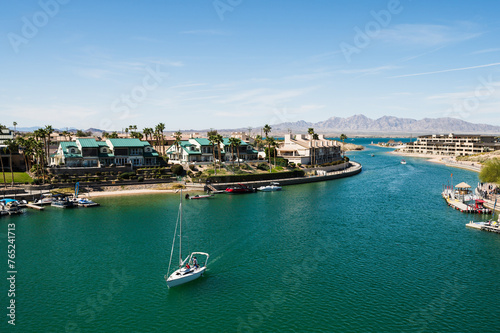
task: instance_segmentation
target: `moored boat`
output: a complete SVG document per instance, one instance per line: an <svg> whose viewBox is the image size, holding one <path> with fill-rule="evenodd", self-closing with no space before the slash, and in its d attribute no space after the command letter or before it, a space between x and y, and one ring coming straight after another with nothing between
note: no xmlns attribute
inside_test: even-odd
<svg viewBox="0 0 500 333"><path fill-rule="evenodd" d="M169 288L177 286L194 280L202 276L206 269L206 265L208 261L209 255L208 253L200 252L193 252L185 259L182 258L182 199L181 199L179 207L178 217L174 233L174 237L173 241L168 270L169 273L174 252L175 240L177 237L177 228L179 225L179 268L173 272L170 276L165 275L164 277ZM205 257L204 263L200 264L197 259L196 255L200 255ZM182 191L181 192L181 198L182 198Z"/></svg>
<svg viewBox="0 0 500 333"><path fill-rule="evenodd" d="M50 205L52 202L53 201L52 194L48 193L50 194L42 194L40 198L34 201L33 203L37 205Z"/></svg>
<svg viewBox="0 0 500 333"><path fill-rule="evenodd" d="M273 182L266 186L262 186L257 188L258 191L268 192L273 191L278 191L282 190L282 188L279 183L275 182Z"/></svg>
<svg viewBox="0 0 500 333"><path fill-rule="evenodd" d="M197 195L191 196L188 194L186 194L185 198L188 199L206 199L210 198L214 196L213 194L201 195Z"/></svg>
<svg viewBox="0 0 500 333"><path fill-rule="evenodd" d="M76 202L77 205L81 207L95 207L100 206L100 204L93 201L89 199L85 198L79 198Z"/></svg>
<svg viewBox="0 0 500 333"><path fill-rule="evenodd" d="M25 206L17 200L13 199L1 199L0 202L0 207L1 215L13 215L20 214L24 212L21 208Z"/></svg>
<svg viewBox="0 0 500 333"><path fill-rule="evenodd" d="M225 192L228 193L233 194L237 194L250 193L255 192L255 189L239 183L240 184L235 185L231 187L226 188Z"/></svg>
<svg viewBox="0 0 500 333"><path fill-rule="evenodd" d="M63 195L54 195L53 198L51 205L52 207L63 208L71 208L75 207L75 203L72 201L68 199L69 198Z"/></svg>
<svg viewBox="0 0 500 333"><path fill-rule="evenodd" d="M402 164L406 164L408 163L404 160L406 159L402 159L400 163Z"/></svg>

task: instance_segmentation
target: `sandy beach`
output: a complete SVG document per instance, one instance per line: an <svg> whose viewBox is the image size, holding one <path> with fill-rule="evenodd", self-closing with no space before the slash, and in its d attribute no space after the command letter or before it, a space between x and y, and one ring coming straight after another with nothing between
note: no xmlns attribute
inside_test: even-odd
<svg viewBox="0 0 500 333"><path fill-rule="evenodd" d="M123 188L119 187L107 187L102 191L98 191L82 192L80 196L88 196L92 198L110 196L116 196L139 195L162 194L171 193L177 193L181 190L178 189L165 189L158 186L155 188L145 188L141 185L136 186L130 185ZM183 192L203 192L203 188L196 186L192 187L188 186L187 188L182 189Z"/></svg>
<svg viewBox="0 0 500 333"><path fill-rule="evenodd" d="M482 167L480 163L467 161L457 161L454 156L440 156L425 154L405 153L397 151L388 152L391 154L402 156L422 158L428 159L429 162L437 163L446 165L452 167L467 169L473 171L479 172Z"/></svg>

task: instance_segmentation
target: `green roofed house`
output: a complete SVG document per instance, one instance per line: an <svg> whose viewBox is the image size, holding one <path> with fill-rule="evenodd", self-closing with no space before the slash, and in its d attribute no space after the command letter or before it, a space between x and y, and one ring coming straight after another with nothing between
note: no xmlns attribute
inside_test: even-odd
<svg viewBox="0 0 500 333"><path fill-rule="evenodd" d="M73 142L64 141L59 143L58 149L51 157L51 165L65 165L71 167L97 167L108 166L112 164L118 165L131 164L134 166L144 166L157 165L157 160L158 154L147 141L142 141L138 139L127 138L119 139L109 139L105 141L97 141L93 138L80 138Z"/></svg>
<svg viewBox="0 0 500 333"><path fill-rule="evenodd" d="M213 149L215 149L215 155L218 160L218 149L216 146L212 146L211 142L205 138L192 138L188 140L179 142L179 146L173 145L168 148L166 152L169 157L169 160L175 163L204 162L213 162ZM258 152L250 145L242 141L239 147L239 158L243 160L256 160ZM223 160L228 161L237 160L237 150L235 146L233 156L231 156L231 151L228 138L224 138L221 147L221 155Z"/></svg>

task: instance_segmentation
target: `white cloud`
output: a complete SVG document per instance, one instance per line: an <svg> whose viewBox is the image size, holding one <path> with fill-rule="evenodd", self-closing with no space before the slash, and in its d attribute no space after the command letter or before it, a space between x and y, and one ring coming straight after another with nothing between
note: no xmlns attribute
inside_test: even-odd
<svg viewBox="0 0 500 333"><path fill-rule="evenodd" d="M379 34L373 38L380 40L393 43L411 45L419 47L429 47L467 40L478 37L482 33L462 31L470 29L468 25L464 28L464 24L457 26L451 26L424 24L400 24L390 28L381 30Z"/></svg>
<svg viewBox="0 0 500 333"><path fill-rule="evenodd" d="M491 63L489 64L479 65L475 66L465 67L450 69L435 71L418 73L410 74L399 75L390 77L391 78L398 78L407 77L418 76L434 74L449 72L460 71L474 69L489 67L495 66L499 66L500 64L500 63Z"/></svg>

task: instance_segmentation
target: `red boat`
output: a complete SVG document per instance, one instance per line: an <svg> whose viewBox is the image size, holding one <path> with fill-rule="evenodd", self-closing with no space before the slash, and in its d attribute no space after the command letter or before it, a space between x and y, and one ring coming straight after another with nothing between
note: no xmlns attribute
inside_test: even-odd
<svg viewBox="0 0 500 333"><path fill-rule="evenodd" d="M226 188L225 192L233 194L237 194L250 193L255 192L255 189L245 186L247 185L241 184L234 185L236 186Z"/></svg>

